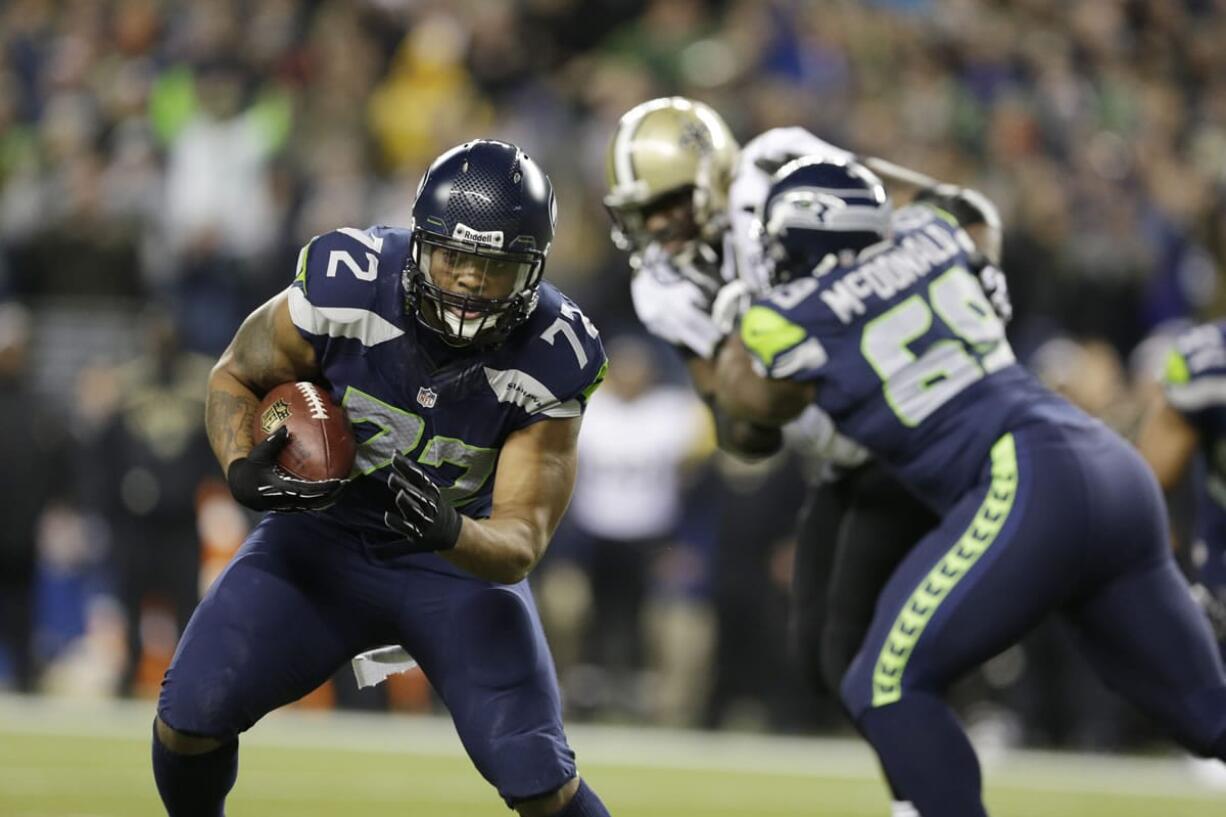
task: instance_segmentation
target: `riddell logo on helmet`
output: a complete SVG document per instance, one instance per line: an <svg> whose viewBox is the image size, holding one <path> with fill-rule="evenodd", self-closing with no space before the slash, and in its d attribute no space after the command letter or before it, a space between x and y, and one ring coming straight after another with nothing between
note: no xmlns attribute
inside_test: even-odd
<svg viewBox="0 0 1226 817"><path fill-rule="evenodd" d="M498 248L502 248L504 243L504 235L502 231L491 231L483 232L475 230L462 223L458 223L453 230L452 238L481 244Z"/></svg>

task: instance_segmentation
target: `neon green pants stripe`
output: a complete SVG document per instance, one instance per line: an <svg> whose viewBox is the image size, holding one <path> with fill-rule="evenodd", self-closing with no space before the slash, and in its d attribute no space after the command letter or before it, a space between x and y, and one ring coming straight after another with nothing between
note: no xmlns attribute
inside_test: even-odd
<svg viewBox="0 0 1226 817"><path fill-rule="evenodd" d="M895 621L881 651L874 670L872 705L877 708L897 701L901 695L901 683L906 665L914 647L942 601L995 541L1012 508L1017 488L1018 476L1015 443L1010 433L997 440L991 451L991 485L971 524L912 593Z"/></svg>

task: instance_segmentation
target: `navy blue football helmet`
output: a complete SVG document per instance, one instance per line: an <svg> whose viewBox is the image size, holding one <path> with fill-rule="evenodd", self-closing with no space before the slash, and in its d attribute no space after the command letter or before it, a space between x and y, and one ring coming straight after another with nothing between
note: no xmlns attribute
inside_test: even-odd
<svg viewBox="0 0 1226 817"><path fill-rule="evenodd" d="M432 163L421 180L412 210L410 257L405 271L407 308L422 324L456 346L473 346L501 342L517 326L526 321L536 305L545 262L554 235L557 207L551 182L539 166L515 145L493 140L475 140L448 150Z"/></svg>
<svg viewBox="0 0 1226 817"><path fill-rule="evenodd" d="M862 249L886 239L890 233L891 204L881 180L863 165L849 160L811 156L797 159L785 165L776 172L760 215L760 224L767 252L771 284L776 285L804 276L822 273L837 264L850 263Z"/></svg>

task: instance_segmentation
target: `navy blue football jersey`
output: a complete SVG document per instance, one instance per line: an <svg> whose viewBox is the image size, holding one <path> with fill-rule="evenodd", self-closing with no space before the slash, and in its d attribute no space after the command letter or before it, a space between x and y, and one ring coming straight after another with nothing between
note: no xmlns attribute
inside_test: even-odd
<svg viewBox="0 0 1226 817"><path fill-rule="evenodd" d="M942 512L975 481L994 442L1012 427L1029 419L1064 417L1085 421L1084 415L1044 388L1016 362L1002 325L971 271L971 240L946 213L920 204L899 210L892 219L893 239L864 250L854 263L784 285L753 304L742 319L741 336L761 375L817 384L816 404L830 415L840 431L868 448L923 500Z"/></svg>
<svg viewBox="0 0 1226 817"><path fill-rule="evenodd" d="M1178 337L1168 359L1163 386L1169 404L1183 415L1199 434L1201 452L1204 458L1204 494L1199 502L1196 526L1198 537L1207 545L1203 560L1197 565L1201 580L1216 587L1226 587L1226 320L1190 328Z"/></svg>
<svg viewBox="0 0 1226 817"><path fill-rule="evenodd" d="M407 312L404 276L409 249L410 230L378 226L364 230L345 228L317 236L301 251L289 300L291 318L302 335L314 347L321 372L334 398L345 407L359 442L352 479L336 504L323 513L367 536L395 536L383 526L383 512L391 507L392 494L385 484L393 454L398 451L415 459L439 485L443 498L464 514L478 519L490 514L494 472L503 443L512 432L544 419L578 417L605 374L606 358L597 329L577 307L550 283L541 283L538 302L528 320L497 346L471 350L449 346Z"/></svg>

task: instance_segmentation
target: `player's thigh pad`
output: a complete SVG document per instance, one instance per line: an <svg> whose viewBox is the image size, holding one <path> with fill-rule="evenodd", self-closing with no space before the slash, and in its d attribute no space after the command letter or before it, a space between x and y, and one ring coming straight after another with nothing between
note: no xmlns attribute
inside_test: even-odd
<svg viewBox="0 0 1226 817"><path fill-rule="evenodd" d="M377 573L365 586L360 574L369 567L357 553L342 546L304 514L274 514L265 518L212 586L189 621L163 682L157 711L165 724L185 734L226 738L246 730L267 712L301 697L328 679L343 662L366 647L394 640L394 629L389 623L386 633L373 632L357 601L379 596Z"/></svg>
<svg viewBox="0 0 1226 817"><path fill-rule="evenodd" d="M415 574L405 594L405 607L401 622L403 643L418 661L450 712L464 747L481 773L509 804L534 798L558 789L576 774L574 757L563 732L560 701L555 669L528 584L498 585L469 578L422 572Z"/></svg>
<svg viewBox="0 0 1226 817"><path fill-rule="evenodd" d="M1084 534L1079 508L1084 492L1070 455L1040 431L1025 430L1003 436L994 447L980 482L946 513L939 525L919 542L890 578L877 603L869 633L845 676L841 689L845 706L854 719L869 708L887 706L912 689L938 694L963 673L1012 644L1049 609L1068 596L1083 560L1076 540Z"/></svg>

